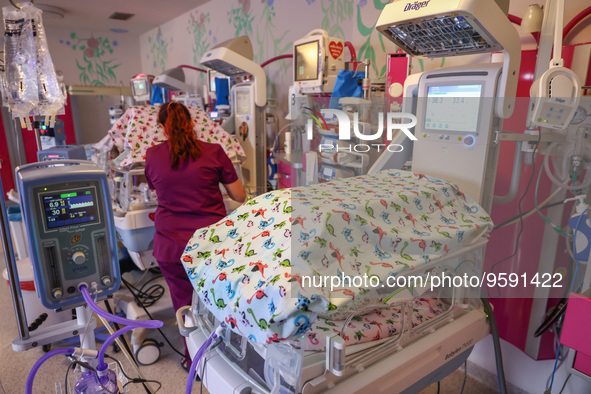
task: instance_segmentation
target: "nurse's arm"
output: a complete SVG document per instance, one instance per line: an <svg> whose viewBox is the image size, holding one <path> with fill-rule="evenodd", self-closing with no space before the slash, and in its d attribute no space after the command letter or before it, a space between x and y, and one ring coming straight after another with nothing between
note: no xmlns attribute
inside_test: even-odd
<svg viewBox="0 0 591 394"><path fill-rule="evenodd" d="M230 198L234 200L235 201L242 203L246 200L246 193L244 187L240 181L241 180L238 180L234 182L229 184L223 184Z"/></svg>

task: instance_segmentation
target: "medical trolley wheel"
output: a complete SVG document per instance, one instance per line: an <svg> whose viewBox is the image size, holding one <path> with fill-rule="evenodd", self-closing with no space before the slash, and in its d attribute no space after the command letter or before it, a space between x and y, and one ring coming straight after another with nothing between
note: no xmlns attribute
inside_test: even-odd
<svg viewBox="0 0 591 394"><path fill-rule="evenodd" d="M162 344L151 338L147 338L142 344L135 352L135 358L138 364L145 366L154 364L159 358L161 353L160 348Z"/></svg>

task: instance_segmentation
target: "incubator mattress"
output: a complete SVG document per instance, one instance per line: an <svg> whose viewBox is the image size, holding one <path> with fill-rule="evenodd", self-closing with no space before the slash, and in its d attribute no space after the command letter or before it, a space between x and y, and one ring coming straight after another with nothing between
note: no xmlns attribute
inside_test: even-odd
<svg viewBox="0 0 591 394"><path fill-rule="evenodd" d="M121 153L126 149L130 149L131 153L120 163L122 167L145 161L145 153L148 148L166 140L163 130L158 123L158 114L159 106L134 106L127 109L117 122L109 131L112 141ZM198 139L207 142L220 144L229 156L235 155L241 160L245 159L245 154L238 140L224 130L216 123L211 120L200 108L191 106L190 109Z"/></svg>
<svg viewBox="0 0 591 394"><path fill-rule="evenodd" d="M318 317L334 320L344 320L352 313L385 300L388 296L380 287L356 286L345 281L339 286L322 285L319 279L337 277L374 277L383 285L389 277L403 274L462 248L491 229L491 219L481 208L452 184L420 174L389 170L375 174L304 187L270 192L247 202L220 222L196 231L186 248L182 260L197 293L218 320L224 321L236 332L257 342L272 342L307 333Z"/></svg>

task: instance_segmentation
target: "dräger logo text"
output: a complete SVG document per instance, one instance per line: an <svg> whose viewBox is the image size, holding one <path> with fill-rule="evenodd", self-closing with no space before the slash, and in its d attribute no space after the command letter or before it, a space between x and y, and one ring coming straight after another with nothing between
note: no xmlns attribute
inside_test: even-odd
<svg viewBox="0 0 591 394"><path fill-rule="evenodd" d="M427 1L420 2L416 1L413 3L407 3L403 11L414 10L419 10L419 9L427 6L430 1L431 0L427 0Z"/></svg>

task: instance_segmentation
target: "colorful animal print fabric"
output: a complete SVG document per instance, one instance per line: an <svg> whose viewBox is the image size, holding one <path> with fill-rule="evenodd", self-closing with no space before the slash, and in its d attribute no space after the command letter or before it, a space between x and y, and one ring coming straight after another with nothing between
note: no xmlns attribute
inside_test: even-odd
<svg viewBox="0 0 591 394"><path fill-rule="evenodd" d="M121 166L125 167L136 163L145 161L145 154L147 149L166 140L162 127L158 123L158 116L159 106L134 106L127 109L126 111L109 131L110 135L115 146L122 152L126 149L130 149L131 153L122 161ZM198 139L207 142L220 144L229 156L236 155L242 162L246 157L244 151L237 139L228 133L212 120L198 107L190 106L188 108L192 116L195 131Z"/></svg>
<svg viewBox="0 0 591 394"><path fill-rule="evenodd" d="M197 293L219 321L224 321L236 332L257 342L281 341L295 335L304 335L319 317L331 320L344 320L353 313L389 299L390 289L382 287L389 278L402 275L461 248L487 233L492 228L490 218L481 207L450 183L419 174L401 171L387 170L377 174L345 179L304 187L274 191L252 199L218 223L196 231L186 248L182 261ZM320 279L336 278L374 277L380 286L356 285L354 280L332 287Z"/></svg>

